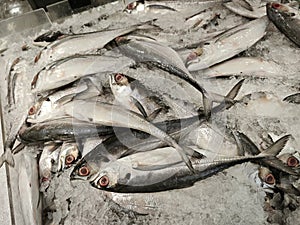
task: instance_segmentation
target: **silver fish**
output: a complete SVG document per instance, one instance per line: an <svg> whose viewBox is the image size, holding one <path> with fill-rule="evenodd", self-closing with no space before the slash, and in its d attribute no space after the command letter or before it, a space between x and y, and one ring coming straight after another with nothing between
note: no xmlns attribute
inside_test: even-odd
<svg viewBox="0 0 300 225"><path fill-rule="evenodd" d="M222 34L210 41L206 43L204 43L203 47L195 49L188 57L186 61L186 64L189 71L195 71L208 68L213 65L223 61L230 58L247 49L253 45L258 41L265 35L267 26L268 26L269 22L268 18L265 16L258 19L249 22L231 29Z"/></svg>
<svg viewBox="0 0 300 225"><path fill-rule="evenodd" d="M94 51L102 48L108 43L115 38L121 35L124 35L133 31L137 29L138 25L130 27L112 30L106 30L95 32L79 34L70 35L63 38L55 41L45 47L35 58L35 62L39 62L46 63L44 62L54 61L59 59L64 58L77 54L83 54L90 53L90 51Z"/></svg>
<svg viewBox="0 0 300 225"><path fill-rule="evenodd" d="M153 94L149 91L138 81L123 74L117 73L119 74L112 74L110 77L110 86L115 98L115 101L119 104L130 110L140 114L149 120L151 120L155 118L159 112L164 108L160 105L154 100L158 100L158 97L153 96Z"/></svg>
<svg viewBox="0 0 300 225"><path fill-rule="evenodd" d="M134 61L124 56L96 55L76 55L66 58L60 59L49 64L44 68L36 74L32 81L31 85L33 93L38 93L47 91L61 87L77 80L88 75L114 73L120 72L122 69L134 64Z"/></svg>
<svg viewBox="0 0 300 225"><path fill-rule="evenodd" d="M146 120L141 116L131 111L127 110L122 107L101 102L91 102L85 101L75 100L70 104L66 104L64 108L65 114L73 117L80 120L103 125L107 126L124 127L139 130L145 132L154 136L172 146L176 149L181 156L186 165L192 170L191 163L186 154L193 154L194 151L192 150L182 148L175 140L160 129Z"/></svg>
<svg viewBox="0 0 300 225"><path fill-rule="evenodd" d="M254 161L266 157L273 157L284 147L289 136L285 136L263 153L257 156L241 156L226 158L218 157L212 160L201 159L197 160L193 163L195 173L191 175L189 171L183 166L178 157L170 156L172 152L170 148L160 156L161 162L154 161L153 163L151 154L156 155L155 151L146 152L144 156L136 156L137 154L129 156L133 158L138 157L136 161L132 161L132 159L125 157L113 162L106 167L99 170L98 174L91 179L91 185L99 189L117 192L147 192L160 191L191 186L196 182L234 165L249 161ZM168 160L164 160L165 154L169 156ZM166 149L159 149L156 151L166 151ZM146 153L150 156L145 157Z"/></svg>
<svg viewBox="0 0 300 225"><path fill-rule="evenodd" d="M282 4L275 2L271 2L273 3L267 3L267 13L268 17L283 34L287 37L299 47L300 47L300 15L299 10L294 9L291 7L287 5Z"/></svg>
<svg viewBox="0 0 300 225"><path fill-rule="evenodd" d="M80 152L78 146L78 144L74 142L64 142L61 147L61 149L59 155L58 166L57 171L60 171L70 167L73 164L77 161L80 156Z"/></svg>
<svg viewBox="0 0 300 225"><path fill-rule="evenodd" d="M19 169L18 174L18 186L20 203L21 211L22 209L23 223L25 225L42 225L42 204L39 191L38 173L36 157L25 151L20 153L19 159L17 164Z"/></svg>
<svg viewBox="0 0 300 225"><path fill-rule="evenodd" d="M76 120L72 118L63 118L65 119L60 119L48 121L34 124L28 127L24 125L20 130L18 135L18 139L23 143L27 145L30 144L36 144L46 142L52 142L59 143L63 141L74 141L77 139L82 139L90 137L101 137L113 134L114 132L113 127L103 126L96 126L96 125Z"/></svg>
<svg viewBox="0 0 300 225"><path fill-rule="evenodd" d="M142 63L151 64L156 66L186 81L202 94L203 100L204 111L206 115L210 115L211 111L212 103L213 99L210 95L194 78L189 72L185 66L182 60L176 51L169 47L149 38L134 36L129 36L127 37L119 37L115 39L116 42L121 52L127 56L132 58L138 63Z"/></svg>
<svg viewBox="0 0 300 225"><path fill-rule="evenodd" d="M45 192L49 186L51 181L52 172L56 170L53 168L55 164L57 164L59 159L59 155L61 148L59 145L55 144L48 144L50 145L45 145L42 151L42 153L39 160L39 166L40 186L40 190L41 192Z"/></svg>
<svg viewBox="0 0 300 225"><path fill-rule="evenodd" d="M282 68L276 63L270 61L266 61L261 58L245 57L239 57L221 63L206 69L199 71L197 75L205 77L234 76L232 75L245 76L255 76L262 77L277 76L282 73Z"/></svg>
<svg viewBox="0 0 300 225"><path fill-rule="evenodd" d="M266 15L266 9L265 7L266 3L264 2L256 1L236 0L231 0L229 1L224 3L224 6L233 12L239 15L249 18L259 18Z"/></svg>
<svg viewBox="0 0 300 225"><path fill-rule="evenodd" d="M104 141L93 149L78 162L73 170L71 174L71 180L77 180L75 179L85 180L89 180L93 175L97 173L99 169L112 161L114 161L126 155L132 154L138 152L144 152L158 148L166 146L166 143L160 140L153 136L138 135L122 130L115 129L117 135L111 137ZM164 130L176 140L177 140L183 135L187 133L203 122L203 120L197 116L191 118L166 121L159 123L154 124L160 128Z"/></svg>

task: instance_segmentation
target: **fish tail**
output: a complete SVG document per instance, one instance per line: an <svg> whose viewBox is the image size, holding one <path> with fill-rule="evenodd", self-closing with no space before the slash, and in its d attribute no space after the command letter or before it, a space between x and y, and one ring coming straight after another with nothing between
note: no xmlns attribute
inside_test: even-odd
<svg viewBox="0 0 300 225"><path fill-rule="evenodd" d="M259 156L272 156L274 157L280 153L285 146L287 142L291 136L292 135L286 135L284 136L278 140L268 148L258 155Z"/></svg>
<svg viewBox="0 0 300 225"><path fill-rule="evenodd" d="M15 163L14 160L13 155L10 149L6 149L4 153L0 156L0 169L5 162L9 165L13 167L14 167Z"/></svg>

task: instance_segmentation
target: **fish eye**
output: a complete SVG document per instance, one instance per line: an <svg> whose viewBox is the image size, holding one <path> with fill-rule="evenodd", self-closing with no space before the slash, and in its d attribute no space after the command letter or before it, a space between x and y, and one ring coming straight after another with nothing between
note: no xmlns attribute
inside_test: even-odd
<svg viewBox="0 0 300 225"><path fill-rule="evenodd" d="M125 76L119 73L115 75L115 81L118 82L120 82L123 78Z"/></svg>
<svg viewBox="0 0 300 225"><path fill-rule="evenodd" d="M291 167L297 167L299 164L299 160L293 156L292 156L288 158L287 161L287 165Z"/></svg>
<svg viewBox="0 0 300 225"><path fill-rule="evenodd" d="M75 157L73 155L69 155L67 156L66 156L65 160L65 164L68 165L72 164L75 160Z"/></svg>
<svg viewBox="0 0 300 225"><path fill-rule="evenodd" d="M188 62L197 58L197 53L193 52L192 53L191 52L187 58L187 62Z"/></svg>
<svg viewBox="0 0 300 225"><path fill-rule="evenodd" d="M133 3L128 4L126 8L128 10L132 10L136 8L137 4L136 2L131 2Z"/></svg>
<svg viewBox="0 0 300 225"><path fill-rule="evenodd" d="M277 9L281 7L281 4L278 3L274 3L272 4L273 8L276 8Z"/></svg>
<svg viewBox="0 0 300 225"><path fill-rule="evenodd" d="M274 185L275 183L275 178L270 172L264 179L264 180L267 184Z"/></svg>
<svg viewBox="0 0 300 225"><path fill-rule="evenodd" d="M98 185L103 188L108 186L109 182L109 180L108 176L105 175L101 177L98 182Z"/></svg>
<svg viewBox="0 0 300 225"><path fill-rule="evenodd" d="M30 115L34 115L36 112L36 108L37 107L33 106L29 109L28 114Z"/></svg>
<svg viewBox="0 0 300 225"><path fill-rule="evenodd" d="M89 168L86 166L84 166L80 168L78 172L78 175L81 176L88 176L90 172Z"/></svg>

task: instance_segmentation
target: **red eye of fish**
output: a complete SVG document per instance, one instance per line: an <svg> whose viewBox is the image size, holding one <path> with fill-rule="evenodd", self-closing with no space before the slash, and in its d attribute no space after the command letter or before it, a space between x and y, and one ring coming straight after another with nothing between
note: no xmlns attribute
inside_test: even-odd
<svg viewBox="0 0 300 225"><path fill-rule="evenodd" d="M78 172L79 176L85 176L89 175L90 171L87 166L84 166L80 168Z"/></svg>
<svg viewBox="0 0 300 225"><path fill-rule="evenodd" d="M187 58L187 62L188 62L197 58L197 54L194 52L192 52L192 54L191 52Z"/></svg>
<svg viewBox="0 0 300 225"><path fill-rule="evenodd" d="M275 177L270 173L264 178L266 179L264 179L266 183L271 185L275 184Z"/></svg>
<svg viewBox="0 0 300 225"><path fill-rule="evenodd" d="M99 179L98 184L100 187L107 187L109 183L109 178L105 175L103 176Z"/></svg>
<svg viewBox="0 0 300 225"><path fill-rule="evenodd" d="M36 113L36 109L35 106L33 106L29 109L28 114L31 115L32 115Z"/></svg>
<svg viewBox="0 0 300 225"><path fill-rule="evenodd" d="M120 82L123 78L124 76L121 74L116 74L115 76L115 80L116 82Z"/></svg>
<svg viewBox="0 0 300 225"><path fill-rule="evenodd" d="M134 2L129 4L128 4L126 8L129 10L133 10L136 6L136 3Z"/></svg>
<svg viewBox="0 0 300 225"><path fill-rule="evenodd" d="M277 3L273 3L272 6L273 8L277 8L276 9L281 7L281 4Z"/></svg>
<svg viewBox="0 0 300 225"><path fill-rule="evenodd" d="M287 161L287 165L291 167L295 167L299 165L299 163L298 159L292 156L288 158Z"/></svg>
<svg viewBox="0 0 300 225"><path fill-rule="evenodd" d="M50 179L46 177L42 177L41 181L42 183L48 181Z"/></svg>
<svg viewBox="0 0 300 225"><path fill-rule="evenodd" d="M68 165L72 164L75 160L75 157L72 155L68 155L65 160L65 164Z"/></svg>

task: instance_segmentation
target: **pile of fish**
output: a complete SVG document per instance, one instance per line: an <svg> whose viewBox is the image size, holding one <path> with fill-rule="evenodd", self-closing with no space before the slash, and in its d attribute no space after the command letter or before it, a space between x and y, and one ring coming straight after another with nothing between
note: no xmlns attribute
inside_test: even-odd
<svg viewBox="0 0 300 225"><path fill-rule="evenodd" d="M22 56L9 62L7 73L7 101L5 105L6 112L22 111L23 115L15 116L19 121L18 125L7 125L8 135L0 164L7 163L12 166L17 166L16 155L23 151L30 149L35 153L38 160L39 191L46 195L54 175L69 171L71 183L77 180L89 183L91 187L104 191L123 193L144 193L165 191L193 186L197 182L212 176L230 167L247 162L251 162L259 166L255 180L267 193L269 207L274 209L274 198L285 200L279 207L297 208L300 204L300 187L299 152L281 153L292 136L288 133L273 140L270 136L266 139L256 143L249 138L246 132L225 127L226 117L234 115L227 114L233 107L237 108L242 104L248 104L249 95L237 99L246 77L276 77L285 71L279 64L256 57L246 56L242 54L268 35L271 22L289 39L294 48L300 48L300 13L296 0L285 4L268 1L228 0L192 2L183 5L175 1L124 1L117 3L124 8L114 13L130 17L132 24L121 28L111 28L83 33L52 30L34 38L33 44L23 48L24 55L30 51L36 53L34 58L26 59ZM162 34L174 36L161 26L164 21L179 16L184 19L176 21L186 30L179 36L199 34L199 41L194 43L178 42L174 44L163 38ZM224 30L212 30L212 25L225 18L214 12L215 7L221 7L245 18L243 23ZM229 144L230 153L212 147L203 143L217 140L207 140L207 136L192 138L203 131L220 135ZM232 76L238 77L238 81L233 86L221 91L214 89L214 78L223 79ZM300 94L296 93L282 100L298 108ZM29 76L30 81L22 85L30 87L30 91L23 87L23 93L18 91L18 79L26 80ZM28 103L20 104L20 99L28 97ZM212 85L209 88L203 85L208 79ZM144 21L134 19L147 14ZM37 220L25 224L40 224ZM30 70L27 66L30 61ZM218 129L222 125L224 129Z"/></svg>

